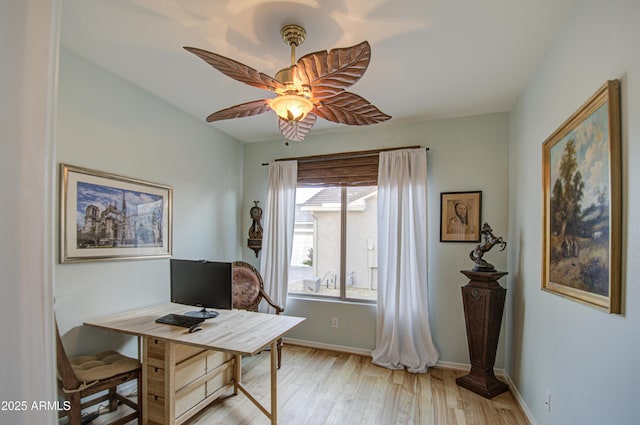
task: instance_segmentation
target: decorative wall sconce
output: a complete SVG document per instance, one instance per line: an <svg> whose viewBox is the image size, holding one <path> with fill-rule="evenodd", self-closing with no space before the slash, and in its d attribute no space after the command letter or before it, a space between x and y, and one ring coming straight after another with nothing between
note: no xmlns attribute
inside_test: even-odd
<svg viewBox="0 0 640 425"><path fill-rule="evenodd" d="M250 216L252 220L252 224L249 231L248 247L254 251L257 258L262 246L262 240L263 230L260 222L262 218L262 209L258 205L259 201L253 201L255 205L250 209Z"/></svg>

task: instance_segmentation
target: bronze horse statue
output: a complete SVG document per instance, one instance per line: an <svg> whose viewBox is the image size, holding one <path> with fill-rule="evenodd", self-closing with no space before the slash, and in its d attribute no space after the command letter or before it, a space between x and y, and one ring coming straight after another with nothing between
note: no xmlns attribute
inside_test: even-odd
<svg viewBox="0 0 640 425"><path fill-rule="evenodd" d="M478 245L474 250L470 252L469 257L475 264L473 271L490 272L495 271L495 267L483 259L482 258L485 252L491 250L494 246L499 245L502 252L506 247L506 241L504 241L502 237L496 237L488 223L484 223L481 230L481 234L484 238L484 242Z"/></svg>

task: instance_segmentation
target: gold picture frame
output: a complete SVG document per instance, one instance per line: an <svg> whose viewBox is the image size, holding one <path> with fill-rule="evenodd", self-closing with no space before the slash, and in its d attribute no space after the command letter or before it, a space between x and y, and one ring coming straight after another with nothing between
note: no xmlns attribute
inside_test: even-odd
<svg viewBox="0 0 640 425"><path fill-rule="evenodd" d="M482 191L469 191L465 192L441 192L440 242L480 242L480 234L482 203Z"/></svg>
<svg viewBox="0 0 640 425"><path fill-rule="evenodd" d="M542 289L609 313L621 313L621 256L622 252L621 173L621 149L620 88L618 79L606 83L543 143L543 234Z"/></svg>
<svg viewBox="0 0 640 425"><path fill-rule="evenodd" d="M172 248L172 187L66 164L60 164L60 263L171 257Z"/></svg>

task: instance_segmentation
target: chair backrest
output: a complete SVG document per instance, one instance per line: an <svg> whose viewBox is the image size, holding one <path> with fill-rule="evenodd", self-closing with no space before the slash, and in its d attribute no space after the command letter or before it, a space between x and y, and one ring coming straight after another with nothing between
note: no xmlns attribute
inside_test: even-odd
<svg viewBox="0 0 640 425"><path fill-rule="evenodd" d="M263 288L264 284L259 272L250 264L242 261L237 261L232 264L233 307L233 308L254 311L258 311L258 306L263 297Z"/></svg>
<svg viewBox="0 0 640 425"><path fill-rule="evenodd" d="M59 377L65 389L70 390L79 388L80 383L76 376L69 359L63 346L58 327L57 320L55 321L56 339L56 346L57 368Z"/></svg>
<svg viewBox="0 0 640 425"><path fill-rule="evenodd" d="M253 311L258 311L258 306L263 299L274 309L276 314L283 312L284 308L276 304L267 294L264 290L263 280L259 272L251 264L241 261L237 261L232 264L233 307L236 309L243 309Z"/></svg>

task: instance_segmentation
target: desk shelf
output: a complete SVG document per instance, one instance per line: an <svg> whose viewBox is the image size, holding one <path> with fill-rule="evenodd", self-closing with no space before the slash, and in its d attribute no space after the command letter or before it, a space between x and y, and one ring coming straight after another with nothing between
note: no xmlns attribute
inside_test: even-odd
<svg viewBox="0 0 640 425"><path fill-rule="evenodd" d="M214 350L206 350L193 346L151 338L144 338L143 347L144 380L147 384L143 401L143 417L148 425L179 425L194 415L217 398L234 384L234 355Z"/></svg>

